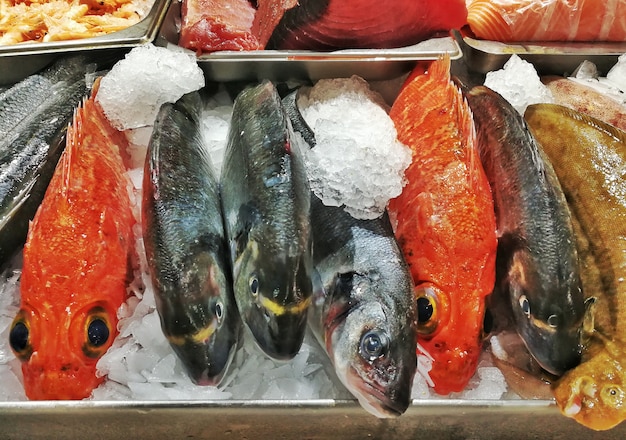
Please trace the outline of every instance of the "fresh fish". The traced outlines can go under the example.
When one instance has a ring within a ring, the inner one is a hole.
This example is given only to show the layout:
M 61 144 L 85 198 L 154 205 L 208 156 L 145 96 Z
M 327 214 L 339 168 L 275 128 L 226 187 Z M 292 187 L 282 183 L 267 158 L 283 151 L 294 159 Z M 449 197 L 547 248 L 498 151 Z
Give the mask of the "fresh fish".
M 576 250 L 569 209 L 558 180 L 550 163 L 528 129 L 521 115 L 499 94 L 483 86 L 476 86 L 465 94 L 472 111 L 478 135 L 478 145 L 483 165 L 492 189 L 497 220 L 498 242 L 496 277 L 496 290 L 500 290 L 509 298 L 512 315 L 518 332 L 541 367 L 555 375 L 560 375 L 581 361 L 580 332 L 585 309 Z
M 203 143 L 200 114 L 203 105 L 199 94 L 195 92 L 184 96 L 174 104 L 163 104 L 157 117 L 149 144 L 144 173 L 142 209 L 142 227 L 147 259 L 154 287 L 157 307 L 164 333 L 194 382 L 201 384 L 218 385 L 232 361 L 239 337 L 241 324 L 234 298 L 228 249 L 222 218 L 218 183 L 207 148 Z
M 89 63 L 86 56 L 78 55 L 60 58 L 49 67 L 40 73 L 33 74 L 4 91 L 0 93 L 0 138 L 3 146 L 0 155 L 4 150 L 12 137 L 11 132 L 20 121 L 37 111 L 37 108 L 45 104 L 47 100 L 56 98 L 55 88 L 66 88 L 84 77 Z
M 601 120 L 623 130 L 626 130 L 626 105 L 577 80 L 563 77 L 553 76 L 542 77 L 542 81 L 550 90 L 555 99 L 555 103 L 559 104 Z
M 227 236 L 230 245 L 236 301 L 243 320 L 264 352 L 275 359 L 289 359 L 296 355 L 301 345 L 306 327 L 307 309 L 311 299 L 312 287 L 311 275 L 312 269 L 310 215 L 310 190 L 301 152 L 293 140 L 293 133 L 274 85 L 267 80 L 260 84 L 242 91 L 235 100 L 229 134 L 221 176 L 221 196 Z
M 612 41 L 621 42 L 626 41 L 626 22 L 623 18 L 626 14 L 626 1 L 599 1 L 543 0 L 470 0 L 468 4 L 467 23 L 476 36 L 483 39 L 509 42 L 540 41 L 579 41 L 583 42 L 598 41 Z
M 589 312 L 585 319 L 582 363 L 562 376 L 554 389 L 557 404 L 564 414 L 595 430 L 608 430 L 626 419 L 626 296 L 624 281 L 626 277 L 626 179 L 623 174 L 626 169 L 626 133 L 610 125 L 562 106 L 550 104 L 528 106 L 525 117 L 532 132 L 552 162 L 579 227 L 576 237 L 583 264 L 582 277 L 585 296 L 589 298 Z
M 73 82 L 58 83 L 37 95 L 31 95 L 31 91 L 24 91 L 25 95 L 21 93 L 21 85 L 16 96 L 8 100 L 13 103 L 36 100 L 40 103 L 12 127 L 8 128 L 8 132 L 4 137 L 0 137 L 0 265 L 4 265 L 24 243 L 29 223 L 42 200 L 47 187 L 64 147 L 66 130 L 75 108 L 87 92 L 84 78 Z M 20 98 L 29 95 L 24 101 Z M 29 80 L 27 84 L 33 85 Z
M 396 241 L 387 214 L 372 220 L 355 219 L 341 207 L 325 206 L 317 196 L 311 193 L 311 216 L 316 286 L 309 314 L 309 325 L 317 339 L 327 352 L 339 379 L 367 411 L 381 418 L 395 417 L 404 413 L 409 405 L 413 380 L 417 368 L 415 329 L 416 315 L 412 281 L 408 268 Z M 315 135 L 299 112 L 296 101 L 297 91 L 284 98 L 283 103 L 295 129 L 311 148 L 315 144 Z
M 426 73 L 419 65 L 400 91 L 389 113 L 398 131 L 398 140 L 412 149 L 412 162 L 405 174 L 407 181 L 401 195 L 390 201 L 389 208 L 398 242 L 409 265 L 415 286 L 414 295 L 418 312 L 418 350 L 426 352 L 432 359 L 432 367 L 428 374 L 430 384 L 439 395 L 462 391 L 475 373 L 482 347 L 485 298 L 493 291 L 495 276 L 496 246 L 496 223 L 491 191 L 479 159 L 471 113 L 458 88 L 450 80 L 450 60 L 447 56 L 431 63 Z
M 130 183 L 119 152 L 127 147 L 126 137 L 111 127 L 92 96 L 76 112 L 67 133 L 67 144 L 43 200 L 31 224 L 23 254 L 23 265 L 20 285 L 21 305 L 10 331 L 10 345 L 21 362 L 26 394 L 29 399 L 83 399 L 105 379 L 96 375 L 96 363 L 111 345 L 117 333 L 117 310 L 126 298 L 127 283 L 133 278 L 134 242 L 132 229 L 135 222 L 131 209 L 129 194 Z
M 299 0 L 298 5 L 286 11 L 277 25 L 267 46 L 271 49 L 320 50 L 328 50 L 350 48 L 388 48 L 412 45 L 431 37 L 438 31 L 448 32 L 452 29 L 459 28 L 466 23 L 467 11 L 464 0 L 449 0 L 445 2 L 433 0 L 403 0 L 394 2 L 393 7 L 384 7 L 376 0 Z

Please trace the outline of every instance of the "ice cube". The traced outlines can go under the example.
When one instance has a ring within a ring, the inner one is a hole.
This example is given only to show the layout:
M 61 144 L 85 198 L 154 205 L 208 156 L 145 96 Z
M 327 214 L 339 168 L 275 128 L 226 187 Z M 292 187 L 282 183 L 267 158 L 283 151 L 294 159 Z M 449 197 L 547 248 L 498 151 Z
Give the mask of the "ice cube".
M 610 70 L 607 74 L 607 79 L 620 89 L 622 93 L 626 94 L 626 54 L 622 54 L 618 59 L 618 61 Z
M 119 130 L 124 130 L 153 125 L 157 113 L 163 103 L 174 102 L 186 93 L 200 89 L 205 84 L 203 72 L 198 66 L 194 54 L 155 46 L 150 43 L 132 49 L 125 58 L 114 65 L 110 72 L 102 78 L 96 98 L 113 126 Z
M 501 95 L 523 115 L 528 105 L 539 103 L 553 103 L 554 99 L 551 92 L 541 81 L 533 65 L 522 59 L 514 53 L 504 65 L 503 69 L 490 72 L 486 74 L 484 85 L 497 92 Z

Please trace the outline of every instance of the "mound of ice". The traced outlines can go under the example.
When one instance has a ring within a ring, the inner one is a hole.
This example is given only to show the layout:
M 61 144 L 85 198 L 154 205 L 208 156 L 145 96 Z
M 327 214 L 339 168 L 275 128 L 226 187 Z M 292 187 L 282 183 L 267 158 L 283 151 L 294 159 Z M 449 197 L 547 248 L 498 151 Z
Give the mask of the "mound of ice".
M 203 71 L 198 67 L 194 53 L 169 48 L 157 47 L 151 44 L 146 44 L 132 49 L 123 60 L 116 63 L 109 73 L 102 79 L 96 99 L 100 104 L 113 126 L 120 130 L 125 130 L 152 125 L 161 105 L 166 102 L 174 102 L 187 93 L 200 89 L 205 83 Z
M 401 193 L 404 182 L 404 173 L 411 160 L 411 150 L 398 141 L 395 127 L 387 113 L 387 108 L 381 96 L 371 90 L 367 82 L 358 76 L 349 78 L 321 80 L 313 87 L 300 93 L 298 105 L 305 120 L 315 134 L 316 146 L 306 153 L 307 171 L 313 192 L 328 206 L 345 206 L 345 210 L 357 218 L 370 219 L 378 217 L 383 213 L 389 200 Z
M 484 85 L 497 92 L 501 95 L 509 102 L 523 115 L 528 105 L 539 103 L 553 103 L 554 101 L 552 94 L 548 88 L 542 83 L 533 65 L 528 62 L 523 60 L 514 53 L 503 67 L 503 69 L 487 73 Z
M 229 126 L 232 114 L 233 101 L 222 86 L 219 91 L 208 100 L 202 114 L 202 130 L 204 143 L 209 151 L 212 163 L 217 177 L 219 178 L 223 161 L 224 154 L 227 142 Z

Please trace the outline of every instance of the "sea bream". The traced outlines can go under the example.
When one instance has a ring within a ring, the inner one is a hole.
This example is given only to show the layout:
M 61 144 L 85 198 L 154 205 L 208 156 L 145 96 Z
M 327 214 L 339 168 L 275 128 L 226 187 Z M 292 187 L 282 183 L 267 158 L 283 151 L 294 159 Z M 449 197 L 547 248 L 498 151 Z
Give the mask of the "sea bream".
M 20 283 L 21 307 L 10 329 L 10 345 L 21 363 L 26 394 L 30 400 L 85 399 L 105 378 L 96 374 L 96 364 L 112 344 L 117 333 L 118 309 L 127 297 L 127 286 L 133 278 L 133 269 L 136 261 L 133 228 L 136 222 L 132 212 L 129 191 L 131 184 L 122 159 L 128 143 L 124 134 L 112 128 L 95 100 L 97 85 L 92 95 L 76 112 L 67 133 L 67 144 L 40 206 L 30 226 L 23 252 L 23 265 Z
M 301 151 L 292 141 L 293 133 L 274 85 L 267 80 L 258 85 L 244 89 L 235 99 L 221 176 L 221 192 L 226 231 L 230 249 L 236 300 L 243 321 L 251 331 L 260 348 L 271 357 L 278 359 L 290 359 L 299 351 L 306 327 L 306 318 L 312 290 L 311 274 L 312 268 L 310 215 L 310 191 Z
M 417 365 L 416 350 L 416 309 L 413 297 L 413 284 L 409 270 L 394 236 L 387 213 L 372 220 L 356 219 L 341 207 L 325 206 L 315 194 L 311 193 L 311 223 L 313 235 L 314 287 L 313 299 L 309 312 L 309 326 L 328 355 L 341 382 L 354 395 L 365 410 L 380 418 L 397 417 L 405 412 L 411 401 L 411 389 Z M 294 92 L 283 100 L 293 124 L 308 144 L 302 148 L 315 145 L 315 136 L 298 111 Z
M 485 86 L 476 86 L 464 94 L 472 110 L 477 132 L 480 156 L 493 193 L 497 224 L 498 242 L 494 299 L 501 295 L 508 301 L 517 331 L 536 360 L 549 373 L 559 375 L 578 364 L 581 358 L 580 333 L 585 309 L 576 247 L 568 205 L 552 165 L 528 129 L 521 115 L 500 95 Z
M 166 103 L 161 107 L 155 122 L 145 163 L 142 204 L 142 224 L 145 250 L 155 293 L 156 304 L 163 331 L 193 382 L 205 385 L 219 385 L 233 359 L 240 333 L 241 323 L 234 297 L 229 253 L 225 235 L 219 193 L 219 183 L 202 136 L 201 123 L 202 99 L 197 91 L 184 96 L 175 103 Z

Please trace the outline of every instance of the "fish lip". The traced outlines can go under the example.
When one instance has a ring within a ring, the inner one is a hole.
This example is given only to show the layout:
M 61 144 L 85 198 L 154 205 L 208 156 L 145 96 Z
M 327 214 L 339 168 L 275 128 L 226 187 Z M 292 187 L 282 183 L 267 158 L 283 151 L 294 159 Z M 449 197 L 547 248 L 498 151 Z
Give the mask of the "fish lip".
M 259 313 L 249 314 L 245 320 L 247 326 L 251 332 L 258 347 L 266 354 L 272 358 L 278 360 L 289 360 L 294 358 L 299 352 L 303 342 L 306 329 L 306 322 L 307 312 L 281 315 L 267 314 L 259 310 Z
M 385 417 L 392 418 L 398 417 L 406 411 L 411 402 L 410 395 L 410 386 L 392 388 L 399 390 L 398 394 L 399 398 L 394 398 L 382 388 L 373 385 L 369 382 L 364 381 L 355 376 L 353 384 L 355 389 L 359 391 L 357 398 L 361 402 L 365 401 L 367 406 L 377 410 L 377 417 L 381 418 Z

